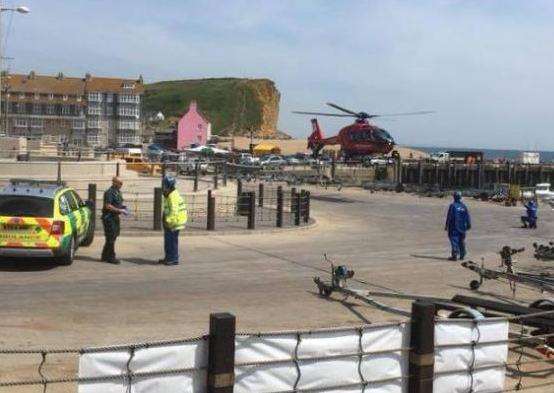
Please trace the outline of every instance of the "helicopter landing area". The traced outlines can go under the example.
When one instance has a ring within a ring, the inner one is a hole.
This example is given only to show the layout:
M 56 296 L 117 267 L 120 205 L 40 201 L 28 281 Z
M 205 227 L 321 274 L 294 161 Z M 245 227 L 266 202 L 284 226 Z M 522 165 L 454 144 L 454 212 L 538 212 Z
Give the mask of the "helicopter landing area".
M 371 284 L 368 289 L 379 291 L 393 290 L 448 298 L 458 293 L 469 294 L 468 284 L 477 275 L 448 260 L 449 245 L 444 228 L 444 217 L 450 199 L 424 198 L 406 194 L 374 193 L 358 189 L 331 190 L 325 191 L 313 189 L 311 210 L 318 224 L 309 230 L 243 235 L 181 237 L 180 246 L 182 264 L 175 267 L 156 265 L 162 251 L 162 237 L 121 237 L 116 245 L 122 265 L 110 265 L 98 261 L 103 239 L 98 237 L 91 247 L 79 249 L 74 265 L 63 267 L 36 261 L 4 262 L 0 265 L 0 307 L 2 311 L 2 346 L 85 346 L 177 338 L 205 333 L 210 312 L 228 311 L 236 314 L 240 331 L 257 331 L 353 325 L 401 319 L 397 316 L 336 294 L 327 299 L 320 298 L 312 279 L 317 275 L 327 280 L 329 267 L 323 260 L 323 254 L 355 270 L 355 277 Z M 468 234 L 469 259 L 479 262 L 484 257 L 487 267 L 497 268 L 499 264 L 498 252 L 502 246 L 527 247 L 525 252 L 516 256 L 517 266 L 532 271 L 548 271 L 554 269 L 554 262 L 539 262 L 532 258 L 531 246 L 534 241 L 544 242 L 552 238 L 554 213 L 549 209 L 540 209 L 539 230 L 519 229 L 522 207 L 505 207 L 487 202 L 467 200 L 475 228 Z M 507 284 L 487 280 L 479 291 L 482 297 L 513 299 Z M 539 293 L 519 287 L 516 294 L 517 300 L 528 301 L 542 297 Z M 410 302 L 396 299 L 378 299 L 384 303 L 406 309 L 410 309 Z M 353 282 L 352 287 L 364 288 Z

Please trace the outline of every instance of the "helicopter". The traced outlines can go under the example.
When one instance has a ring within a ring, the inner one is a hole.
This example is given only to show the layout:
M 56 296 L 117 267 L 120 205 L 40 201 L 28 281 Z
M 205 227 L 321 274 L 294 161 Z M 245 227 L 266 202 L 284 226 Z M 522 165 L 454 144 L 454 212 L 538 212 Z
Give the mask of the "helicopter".
M 322 149 L 326 146 L 331 145 L 341 145 L 341 155 L 347 160 L 365 156 L 369 156 L 378 154 L 382 155 L 390 153 L 394 148 L 395 142 L 392 136 L 385 130 L 369 123 L 369 120 L 378 117 L 401 116 L 419 115 L 433 113 L 435 111 L 424 111 L 384 114 L 369 114 L 365 112 L 356 112 L 332 103 L 328 102 L 327 105 L 345 113 L 331 113 L 296 111 L 292 113 L 298 114 L 337 117 L 355 117 L 355 122 L 342 128 L 336 136 L 325 138 L 316 118 L 311 119 L 312 128 L 312 132 L 308 139 L 308 148 L 313 151 L 313 156 L 317 157 Z

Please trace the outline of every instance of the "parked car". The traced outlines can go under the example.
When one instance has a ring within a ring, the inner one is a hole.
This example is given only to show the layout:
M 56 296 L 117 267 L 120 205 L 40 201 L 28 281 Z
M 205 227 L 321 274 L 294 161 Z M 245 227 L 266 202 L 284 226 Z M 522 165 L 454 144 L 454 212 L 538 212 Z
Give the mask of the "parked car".
M 166 149 L 162 146 L 158 144 L 150 144 L 146 149 L 146 155 L 149 161 L 161 162 Z
M 281 157 L 282 156 L 274 155 L 267 155 L 269 156 L 265 156 L 260 159 L 260 165 L 264 166 L 265 167 L 279 167 L 287 164 L 286 160 Z
M 238 160 L 239 164 L 244 165 L 255 165 L 259 164 L 260 160 L 258 157 L 251 156 L 253 155 L 249 153 L 240 153 L 238 157 Z
M 288 165 L 297 165 L 301 163 L 301 161 L 298 157 L 294 156 L 286 156 L 284 159 Z
M 200 173 L 204 176 L 208 171 L 208 163 L 197 158 L 192 158 L 178 164 L 178 170 L 180 174 L 185 174 L 190 175 L 195 173 L 196 166 L 198 162 Z
M 91 202 L 84 202 L 74 190 L 56 182 L 13 179 L 4 190 L 0 191 L 0 257 L 54 257 L 58 263 L 65 265 L 72 264 L 76 250 L 81 246 L 88 246 L 93 242 L 94 234 L 93 206 Z

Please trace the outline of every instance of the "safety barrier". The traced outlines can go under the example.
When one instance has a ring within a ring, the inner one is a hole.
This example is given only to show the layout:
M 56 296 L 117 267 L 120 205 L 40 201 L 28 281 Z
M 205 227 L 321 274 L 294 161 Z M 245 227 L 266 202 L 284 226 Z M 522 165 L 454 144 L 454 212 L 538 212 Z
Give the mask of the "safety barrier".
M 303 190 L 298 191 L 294 188 L 289 189 L 282 186 L 274 187 L 268 187 L 262 183 L 253 188 L 251 184 L 243 187 L 241 180 L 237 182 L 237 195 L 219 195 L 213 190 L 208 190 L 207 194 L 183 193 L 182 195 L 187 205 L 188 227 L 192 229 L 204 229 L 212 231 L 219 229 L 240 228 L 252 230 L 258 228 L 301 226 L 310 223 L 310 192 Z M 124 192 L 125 203 L 131 215 L 122 218 L 122 228 L 158 230 L 162 230 L 162 188 L 156 187 L 150 193 L 146 192 L 141 193 L 129 191 Z M 95 207 L 97 220 L 101 214 L 101 209 L 98 205 L 97 186 L 89 183 L 88 190 L 88 198 Z
M 52 391 L 63 384 L 66 392 L 78 389 L 79 393 L 123 393 L 128 392 L 169 393 L 186 391 L 195 393 L 258 392 L 270 393 L 319 392 L 372 392 L 445 393 L 525 391 L 542 387 L 551 392 L 554 385 L 554 362 L 536 351 L 537 346 L 547 342 L 554 333 L 530 336 L 520 329 L 526 318 L 537 318 L 539 314 L 505 318 L 448 319 L 436 317 L 434 304 L 417 301 L 412 305 L 411 320 L 354 327 L 257 333 L 235 332 L 235 317 L 227 313 L 211 314 L 209 335 L 186 339 L 88 348 L 38 348 L 34 349 L 0 348 L 0 355 L 12 364 L 18 364 L 16 356 L 36 358 L 36 377 L 26 378 L 14 377 L 5 371 L 0 379 L 0 390 L 23 386 L 42 387 L 42 391 Z M 62 371 L 72 367 L 56 358 L 61 355 L 71 357 L 79 362 L 78 375 L 68 375 Z M 541 318 L 553 318 L 554 310 L 540 313 Z M 17 376 L 21 375 L 21 370 L 12 369 Z

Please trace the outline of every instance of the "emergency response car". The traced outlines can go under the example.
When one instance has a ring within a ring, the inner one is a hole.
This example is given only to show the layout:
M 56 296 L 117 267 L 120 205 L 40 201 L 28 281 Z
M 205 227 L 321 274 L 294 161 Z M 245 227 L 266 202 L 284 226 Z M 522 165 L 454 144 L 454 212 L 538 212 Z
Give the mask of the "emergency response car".
M 88 246 L 92 243 L 94 235 L 93 205 L 89 201 L 84 202 L 74 190 L 56 182 L 26 180 L 13 179 L 0 193 L 0 260 L 4 257 L 54 257 L 60 264 L 69 265 L 73 262 L 75 252 L 79 246 Z

